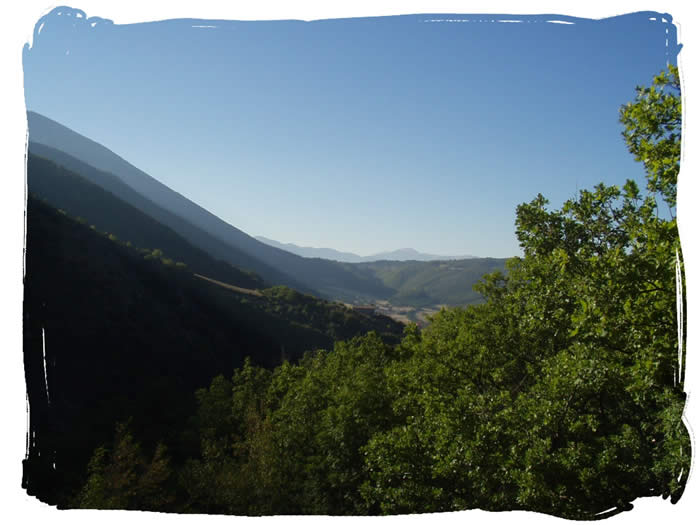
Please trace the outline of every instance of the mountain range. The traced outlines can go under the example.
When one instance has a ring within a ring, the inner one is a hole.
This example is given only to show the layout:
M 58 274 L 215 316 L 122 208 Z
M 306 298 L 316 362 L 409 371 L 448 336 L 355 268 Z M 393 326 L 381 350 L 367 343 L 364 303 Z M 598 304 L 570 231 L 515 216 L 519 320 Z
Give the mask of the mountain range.
M 166 257 L 185 264 L 194 272 L 235 286 L 259 288 L 281 285 L 327 300 L 355 303 L 386 301 L 399 305 L 462 305 L 481 300 L 472 290 L 472 286 L 481 276 L 482 270 L 491 271 L 504 268 L 504 259 L 463 257 L 447 268 L 432 263 L 455 258 L 420 253 L 410 248 L 363 257 L 330 249 L 307 249 L 249 235 L 161 183 L 106 147 L 38 113 L 28 111 L 30 165 L 37 167 L 28 174 L 28 188 L 54 207 L 64 209 L 69 215 L 81 218 L 101 231 L 106 231 L 141 248 L 164 251 Z M 380 261 L 394 261 L 389 267 L 374 264 Z
M 169 188 L 103 146 L 44 116 L 30 111 L 28 115 L 29 137 L 29 151 L 41 150 L 44 157 L 61 165 L 69 164 L 76 173 L 101 184 L 95 177 L 95 171 L 114 175 L 133 190 L 128 195 L 124 191 L 120 196 L 128 203 L 159 220 L 196 246 L 233 265 L 258 274 L 269 284 L 290 286 L 296 289 L 326 298 L 332 298 L 330 291 L 338 287 L 355 289 L 364 293 L 388 293 L 377 279 L 368 279 L 342 268 L 334 262 L 323 259 L 307 259 L 260 242 L 214 215 L 185 197 Z M 39 144 L 52 149 L 42 148 Z
M 175 264 L 168 258 L 136 246 L 54 207 L 31 189 L 27 201 L 26 274 L 24 285 L 24 357 L 31 435 L 23 483 L 30 493 L 51 504 L 66 502 L 66 495 L 80 485 L 91 451 L 111 438 L 115 422 L 128 418 L 146 437 L 174 431 L 173 423 L 194 410 L 192 392 L 208 384 L 219 373 L 229 378 L 249 358 L 253 363 L 270 367 L 314 349 L 332 349 L 334 342 L 373 331 L 392 344 L 398 341 L 404 325 L 382 315 L 368 316 L 280 285 L 257 293 L 239 287 L 240 293 L 213 280 L 199 278 L 189 265 Z M 72 207 L 76 205 L 66 195 L 75 192 L 74 201 L 92 202 L 84 210 L 103 208 L 107 221 L 122 218 L 127 226 L 146 230 L 139 242 L 148 242 L 160 233 L 171 252 L 194 263 L 198 270 L 257 287 L 260 279 L 213 261 L 167 230 L 94 185 L 47 160 L 30 156 L 28 167 L 29 185 L 48 194 L 47 178 L 65 186 L 61 200 Z
M 304 247 L 291 243 L 283 243 L 261 236 L 254 237 L 261 242 L 280 249 L 285 250 L 300 256 L 310 258 L 322 258 L 341 262 L 354 263 L 384 261 L 425 261 L 448 260 L 470 259 L 475 257 L 470 255 L 458 256 L 452 256 L 438 255 L 422 253 L 412 248 L 404 248 L 391 251 L 383 252 L 367 256 L 363 256 L 348 252 L 344 252 L 329 248 Z
M 375 255 L 381 260 L 349 262 L 297 255 L 286 246 L 272 246 L 241 231 L 171 189 L 100 144 L 44 116 L 28 112 L 29 138 L 27 161 L 26 270 L 24 293 L 24 359 L 32 438 L 24 464 L 23 486 L 44 501 L 62 505 L 83 481 L 90 452 L 111 437 L 115 422 L 128 419 L 149 445 L 195 409 L 191 391 L 206 385 L 217 373 L 229 377 L 248 359 L 267 367 L 299 358 L 308 351 L 333 348 L 334 343 L 372 332 L 388 342 L 397 343 L 405 327 L 388 305 L 404 310 L 476 303 L 482 300 L 471 287 L 485 273 L 504 269 L 504 259 L 482 258 L 420 261 L 429 255 L 407 250 Z M 377 303 L 377 309 L 356 309 L 340 303 Z M 173 443 L 173 454 L 192 445 Z

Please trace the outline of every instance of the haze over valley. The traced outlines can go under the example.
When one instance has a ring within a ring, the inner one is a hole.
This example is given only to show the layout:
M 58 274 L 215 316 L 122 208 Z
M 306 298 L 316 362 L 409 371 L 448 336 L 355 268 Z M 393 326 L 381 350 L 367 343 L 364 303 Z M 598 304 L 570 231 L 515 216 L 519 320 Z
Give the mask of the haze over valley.
M 362 256 L 352 253 L 344 252 L 329 248 L 320 248 L 299 246 L 293 243 L 283 243 L 257 235 L 255 238 L 263 243 L 283 249 L 304 257 L 315 258 L 315 257 L 333 260 L 340 262 L 348 262 L 352 263 L 365 262 L 373 262 L 382 260 L 395 261 L 422 261 L 449 260 L 473 258 L 474 256 L 466 255 L 460 256 L 438 255 L 422 253 L 412 248 L 404 248 L 388 251 L 366 256 Z
M 268 240 L 261 242 L 225 222 L 181 195 L 171 190 L 103 146 L 37 113 L 29 112 L 30 154 L 37 156 L 37 164 L 45 159 L 63 167 L 64 177 L 69 183 L 47 175 L 49 168 L 39 171 L 44 176 L 29 177 L 29 190 L 73 216 L 82 218 L 101 231 L 107 231 L 142 248 L 160 248 L 170 257 L 196 268 L 190 258 L 156 235 L 144 239 L 145 229 L 132 224 L 112 208 L 98 204 L 99 198 L 88 198 L 88 192 L 101 189 L 118 198 L 131 213 L 151 216 L 173 237 L 177 235 L 179 243 L 189 242 L 201 252 L 208 252 L 222 270 L 215 271 L 205 268 L 198 273 L 236 285 L 287 285 L 329 300 L 358 305 L 383 301 L 383 311 L 399 319 L 425 323 L 419 315 L 423 309 L 436 310 L 443 306 L 473 304 L 481 299 L 471 288 L 485 272 L 504 267 L 504 259 L 474 258 L 456 259 L 425 254 L 412 250 L 399 250 L 355 259 L 351 264 L 337 259 L 353 259 L 352 254 L 320 249 L 327 258 L 320 258 L 317 249 L 302 249 Z M 232 276 L 235 267 L 252 273 L 244 279 Z M 392 306 L 403 307 L 399 314 L 394 312 Z

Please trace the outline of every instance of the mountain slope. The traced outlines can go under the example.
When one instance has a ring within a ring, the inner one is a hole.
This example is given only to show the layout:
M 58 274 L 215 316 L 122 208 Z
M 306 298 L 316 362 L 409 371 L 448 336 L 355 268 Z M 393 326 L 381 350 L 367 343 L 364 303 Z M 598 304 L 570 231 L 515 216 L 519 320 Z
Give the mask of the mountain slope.
M 472 259 L 476 257 L 470 255 L 456 256 L 447 256 L 422 253 L 412 248 L 403 248 L 387 252 L 383 252 L 366 257 L 363 258 L 364 262 L 387 261 L 397 261 L 401 262 L 410 261 L 421 261 L 425 262 L 434 261 L 444 261 L 453 260 Z
M 195 277 L 191 272 L 144 258 L 140 252 L 97 232 L 29 195 L 27 208 L 26 269 L 24 303 L 24 354 L 32 437 L 23 483 L 28 492 L 47 502 L 61 502 L 74 486 L 81 484 L 87 459 L 95 447 L 111 439 L 115 423 L 132 417 L 134 429 L 146 443 L 153 445 L 157 435 L 175 435 L 174 421 L 184 421 L 193 408 L 191 393 L 220 373 L 229 378 L 247 355 L 263 367 L 278 364 L 284 356 L 294 360 L 307 350 L 332 347 L 334 340 L 377 330 L 388 340 L 398 340 L 403 327 L 387 318 L 369 318 L 352 311 L 282 287 L 266 290 L 256 299 Z M 178 442 L 167 443 L 177 458 Z
M 263 280 L 253 273 L 244 271 L 225 262 L 216 260 L 207 253 L 189 243 L 174 231 L 95 184 L 68 170 L 50 161 L 30 153 L 27 163 L 27 178 L 29 191 L 35 195 L 72 216 L 79 217 L 95 227 L 98 231 L 108 232 L 120 239 L 142 249 L 153 250 L 161 250 L 162 256 L 185 264 L 194 271 L 243 287 L 258 288 L 263 286 Z
M 421 307 L 436 305 L 448 305 L 457 306 L 482 302 L 482 297 L 472 289 L 473 285 L 480 280 L 483 275 L 498 270 L 504 271 L 506 259 L 486 258 L 474 258 L 451 261 L 382 261 L 354 264 L 346 263 L 347 267 L 359 273 L 367 273 L 381 280 L 383 284 L 395 292 L 387 299 L 394 305 Z
M 242 232 L 158 181 L 129 163 L 103 146 L 46 117 L 30 111 L 28 117 L 30 141 L 40 143 L 65 153 L 97 169 L 115 175 L 147 199 L 229 245 L 291 277 L 282 283 L 305 289 L 319 291 L 327 297 L 331 297 L 334 289 L 350 289 L 366 294 L 384 296 L 390 293 L 379 280 L 369 276 L 361 276 L 344 268 L 336 262 L 320 259 L 307 259 L 267 245 Z M 274 282 L 263 268 L 251 267 L 253 271 Z M 294 282 L 303 285 L 295 286 Z
M 347 262 L 354 263 L 363 261 L 363 257 L 349 252 L 342 252 L 329 248 L 302 247 L 292 243 L 283 243 L 261 236 L 254 237 L 261 242 L 266 244 L 295 254 L 303 257 L 312 258 L 321 258 L 341 262 Z
M 210 213 L 203 209 L 134 166 L 102 145 L 44 116 L 29 110 L 27 114 L 30 141 L 46 145 L 68 154 L 100 170 L 114 174 L 140 194 L 167 210 L 178 209 L 182 211 L 181 215 L 186 218 L 198 213 L 204 215 Z
M 284 284 L 311 292 L 310 288 L 304 286 L 296 280 L 241 250 L 222 242 L 208 233 L 146 198 L 113 174 L 99 170 L 63 152 L 40 143 L 29 141 L 29 153 L 48 159 L 112 194 L 123 202 L 171 229 L 185 240 L 210 256 L 227 262 L 234 266 L 257 273 L 271 284 Z M 40 191 L 38 187 L 31 186 L 40 182 L 37 178 L 33 183 L 30 169 L 28 176 L 31 191 L 37 190 L 37 193 L 57 207 L 66 209 L 68 205 L 65 199 L 69 199 L 75 211 L 72 215 L 84 217 L 97 226 L 106 221 L 113 225 L 115 217 L 102 217 L 105 211 L 98 206 L 91 206 L 89 201 L 76 199 L 71 190 L 61 188 L 60 184 L 54 183 Z M 117 233 L 118 226 L 105 227 L 99 229 L 110 231 L 125 240 L 129 240 L 145 248 L 165 248 L 154 244 L 139 244 L 133 234 Z M 51 170 L 55 175 L 61 170 Z M 60 193 L 62 201 L 56 201 Z M 177 256 L 173 253 L 167 254 L 171 256 Z M 44 184 L 48 184 L 44 177 Z M 80 191 L 86 191 L 83 187 Z
M 187 272 L 177 271 L 155 261 L 150 261 L 65 216 L 30 196 L 27 206 L 26 269 L 24 303 L 24 344 L 25 370 L 31 414 L 31 432 L 36 435 L 31 444 L 23 482 L 29 493 L 49 502 L 59 501 L 64 490 L 79 482 L 91 449 L 108 440 L 117 421 L 133 416 L 138 428 L 165 429 L 191 406 L 190 392 L 218 373 L 230 374 L 250 354 L 260 363 L 275 363 L 281 348 L 274 338 L 256 329 L 210 298 L 208 293 Z

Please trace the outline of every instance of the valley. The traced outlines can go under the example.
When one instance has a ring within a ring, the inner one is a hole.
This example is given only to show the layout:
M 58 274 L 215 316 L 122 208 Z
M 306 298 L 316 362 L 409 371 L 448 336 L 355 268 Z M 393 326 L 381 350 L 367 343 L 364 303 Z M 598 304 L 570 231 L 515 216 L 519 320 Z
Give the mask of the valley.
M 21 482 L 28 494 L 59 508 L 128 509 L 203 514 L 396 514 L 466 510 L 535 510 L 573 519 L 595 519 L 631 508 L 631 500 L 646 495 L 681 496 L 689 468 L 690 438 L 681 420 L 685 401 L 679 365 L 676 283 L 682 268 L 675 256 L 680 250 L 675 221 L 659 218 L 656 197 L 675 205 L 675 173 L 645 200 L 632 180 L 621 189 L 601 185 L 551 212 L 543 195 L 517 207 L 516 231 L 523 257 L 420 260 L 380 260 L 348 262 L 301 256 L 259 241 L 142 172 L 106 148 L 38 114 L 32 114 L 27 162 L 26 257 L 23 311 L 24 360 L 30 434 Z M 629 120 L 649 104 L 622 110 Z M 662 166 L 676 166 L 679 153 Z
M 386 301 L 385 311 L 396 318 L 422 323 L 426 316 L 441 305 L 464 306 L 483 300 L 471 287 L 486 273 L 504 269 L 505 259 L 471 257 L 451 260 L 411 260 L 415 258 L 436 257 L 409 250 L 380 254 L 375 257 L 395 257 L 402 260 L 375 260 L 359 262 L 344 262 L 316 257 L 305 257 L 265 243 L 230 225 L 132 165 L 105 147 L 38 113 L 29 112 L 31 171 L 28 183 L 30 191 L 50 204 L 122 240 L 144 249 L 159 250 L 172 260 L 186 265 L 196 273 L 241 288 L 253 289 L 283 285 L 325 300 L 357 304 Z
M 383 300 L 376 301 L 377 312 L 390 317 L 398 321 L 406 324 L 410 323 L 414 323 L 423 328 L 428 325 L 430 316 L 436 314 L 443 307 L 447 307 L 447 305 L 437 305 L 429 307 L 424 307 L 402 306 L 392 305 L 389 301 Z

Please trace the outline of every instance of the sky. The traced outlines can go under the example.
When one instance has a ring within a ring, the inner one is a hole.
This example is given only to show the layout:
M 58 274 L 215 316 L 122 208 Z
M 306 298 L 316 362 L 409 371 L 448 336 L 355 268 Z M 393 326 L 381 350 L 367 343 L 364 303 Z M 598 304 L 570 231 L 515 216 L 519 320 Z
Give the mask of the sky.
M 627 177 L 643 181 L 643 171 L 626 150 L 618 120 L 619 106 L 633 99 L 635 86 L 648 83 L 677 57 L 675 27 L 660 14 L 646 13 L 594 21 L 567 17 L 459 15 L 425 15 L 315 21 L 266 21 L 178 20 L 133 24 L 115 24 L 92 18 L 101 14 L 62 8 L 42 18 L 23 57 L 26 106 L 102 144 L 157 179 L 247 233 L 306 246 L 328 247 L 364 255 L 406 247 L 437 254 L 506 257 L 521 253 L 515 235 L 515 207 L 542 192 L 555 207 L 598 182 L 622 185 Z

